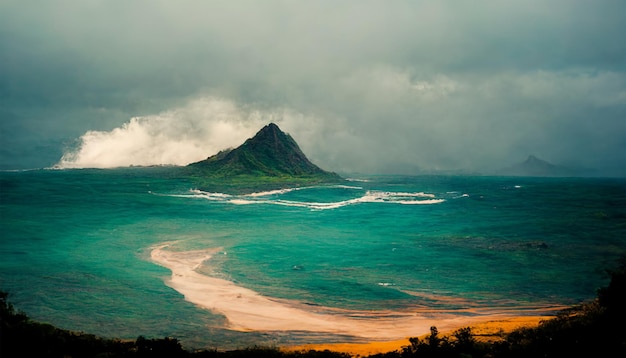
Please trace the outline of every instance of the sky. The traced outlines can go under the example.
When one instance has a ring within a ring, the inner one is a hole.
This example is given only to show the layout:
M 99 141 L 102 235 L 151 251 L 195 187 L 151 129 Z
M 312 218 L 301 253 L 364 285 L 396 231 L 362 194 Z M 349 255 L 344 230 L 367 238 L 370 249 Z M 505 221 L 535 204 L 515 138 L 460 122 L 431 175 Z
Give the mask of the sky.
M 252 1 L 0 1 L 0 169 L 106 167 L 167 164 L 182 165 L 203 159 L 223 149 L 237 146 L 271 121 L 295 139 L 308 157 L 320 167 L 341 173 L 406 174 L 442 171 L 483 172 L 518 164 L 531 154 L 555 164 L 593 169 L 600 175 L 626 175 L 626 2 L 617 0 L 441 1 L 300 1 L 278 0 Z

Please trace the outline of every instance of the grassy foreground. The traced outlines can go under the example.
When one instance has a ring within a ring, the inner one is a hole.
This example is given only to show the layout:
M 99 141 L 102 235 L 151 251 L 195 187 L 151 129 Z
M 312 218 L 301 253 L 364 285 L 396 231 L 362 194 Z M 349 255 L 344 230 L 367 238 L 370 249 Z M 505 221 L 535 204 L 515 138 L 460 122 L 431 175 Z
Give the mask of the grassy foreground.
M 508 333 L 491 334 L 488 340 L 468 327 L 461 328 L 448 335 L 443 335 L 433 326 L 429 335 L 419 338 L 409 338 L 409 344 L 392 351 L 368 356 L 381 358 L 424 357 L 626 357 L 626 256 L 619 260 L 618 268 L 609 272 L 611 279 L 608 286 L 599 290 L 596 300 L 562 311 L 556 318 L 540 322 L 536 327 L 516 329 Z M 325 350 L 284 351 L 277 348 L 255 347 L 239 350 L 220 352 L 214 350 L 186 351 L 176 338 L 150 339 L 140 336 L 134 341 L 101 338 L 93 335 L 62 330 L 48 324 L 32 321 L 25 314 L 15 310 L 5 292 L 0 292 L 0 357 L 297 357 L 350 357 L 350 354 Z

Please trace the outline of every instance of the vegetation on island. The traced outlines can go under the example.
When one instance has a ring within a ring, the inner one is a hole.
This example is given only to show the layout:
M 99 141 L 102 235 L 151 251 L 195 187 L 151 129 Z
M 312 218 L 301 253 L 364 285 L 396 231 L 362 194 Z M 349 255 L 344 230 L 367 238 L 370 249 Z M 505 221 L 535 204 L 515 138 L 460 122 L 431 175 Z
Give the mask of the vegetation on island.
M 281 131 L 277 125 L 270 123 L 259 131 L 254 137 L 247 140 L 237 148 L 224 150 L 202 161 L 193 163 L 182 169 L 184 174 L 192 179 L 201 190 L 231 193 L 241 193 L 270 190 L 299 186 L 305 186 L 337 182 L 342 180 L 337 174 L 323 170 L 311 162 L 305 155 L 291 136 Z
M 619 260 L 618 268 L 609 272 L 611 279 L 608 286 L 599 290 L 596 300 L 563 311 L 557 317 L 543 322 L 536 328 L 523 328 L 501 335 L 491 342 L 481 342 L 469 327 L 459 329 L 448 336 L 441 336 L 436 327 L 432 327 L 430 335 L 423 338 L 410 338 L 410 344 L 396 351 L 369 356 L 381 358 L 430 357 L 626 357 L 626 256 Z M 280 358 L 327 357 L 348 358 L 350 354 L 330 351 L 315 351 L 287 352 L 271 347 L 258 347 L 222 352 L 216 350 L 186 351 L 176 338 L 151 339 L 140 336 L 134 341 L 101 338 L 90 334 L 78 333 L 60 329 L 48 324 L 32 321 L 25 314 L 14 309 L 5 292 L 0 292 L 0 357 L 200 357 L 273 357 Z

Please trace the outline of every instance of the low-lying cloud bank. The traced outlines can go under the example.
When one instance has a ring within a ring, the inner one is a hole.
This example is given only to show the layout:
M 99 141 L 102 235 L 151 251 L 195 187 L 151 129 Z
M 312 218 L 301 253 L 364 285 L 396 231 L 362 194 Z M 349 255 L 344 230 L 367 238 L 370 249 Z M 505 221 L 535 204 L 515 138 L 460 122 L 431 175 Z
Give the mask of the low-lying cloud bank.
M 281 122 L 293 115 L 288 110 L 277 110 L 271 112 L 245 108 L 229 100 L 210 97 L 193 100 L 185 106 L 154 115 L 132 118 L 121 126 L 110 131 L 88 131 L 80 137 L 78 146 L 67 150 L 55 167 L 60 168 L 109 168 L 131 166 L 172 165 L 184 165 L 201 160 L 226 148 L 238 146 L 251 136 L 269 121 Z
M 139 0 L 131 2 L 42 2 L 36 7 L 20 1 L 0 1 L 0 170 L 50 166 L 56 163 L 63 168 L 169 164 L 181 165 L 204 158 L 224 148 L 237 145 L 271 120 L 290 133 L 313 162 L 331 171 L 396 174 L 444 171 L 486 172 L 521 162 L 531 153 L 554 164 L 597 169 L 597 173 L 626 175 L 623 164 L 626 160 L 626 44 L 619 35 L 625 32 L 626 1 L 532 0 L 504 4 L 482 0 L 462 5 L 455 1 L 401 1 L 390 3 L 368 1 L 262 2 L 181 2 Z M 63 145 L 78 138 L 77 145 L 63 152 Z
M 598 175 L 623 173 L 613 164 L 624 161 L 623 136 L 625 123 L 620 115 L 626 107 L 626 95 L 623 89 L 626 78 L 623 74 L 614 72 L 560 71 L 506 72 L 482 76 L 443 74 L 422 76 L 406 68 L 375 66 L 368 69 L 357 69 L 334 80 L 333 91 L 320 98 L 293 96 L 281 101 L 283 107 L 260 102 L 252 104 L 242 98 L 218 96 L 196 97 L 182 106 L 153 115 L 135 117 L 111 131 L 88 131 L 81 136 L 77 146 L 67 149 L 55 168 L 107 168 L 129 166 L 184 165 L 201 160 L 226 148 L 238 146 L 268 123 L 275 122 L 285 131 L 291 134 L 311 160 L 325 169 L 345 173 L 383 173 L 404 174 L 456 170 L 485 173 L 520 162 L 531 154 L 554 163 L 601 170 Z

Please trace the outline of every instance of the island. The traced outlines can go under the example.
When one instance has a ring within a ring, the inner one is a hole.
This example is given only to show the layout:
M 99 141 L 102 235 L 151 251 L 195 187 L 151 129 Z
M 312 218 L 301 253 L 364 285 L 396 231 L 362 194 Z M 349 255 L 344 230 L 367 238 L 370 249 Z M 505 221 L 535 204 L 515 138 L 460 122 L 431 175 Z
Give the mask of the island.
M 321 169 L 309 160 L 292 137 L 283 131 L 273 122 L 264 127 L 253 137 L 248 139 L 239 147 L 232 149 L 226 149 L 204 160 L 190 164 L 184 168 L 185 174 L 192 178 L 200 190 L 239 194 L 259 191 L 323 184 L 336 183 L 343 180 L 338 174 Z
M 540 177 L 561 177 L 584 176 L 584 172 L 563 166 L 552 164 L 533 155 L 529 155 L 525 161 L 506 168 L 500 169 L 495 175 L 509 176 Z

